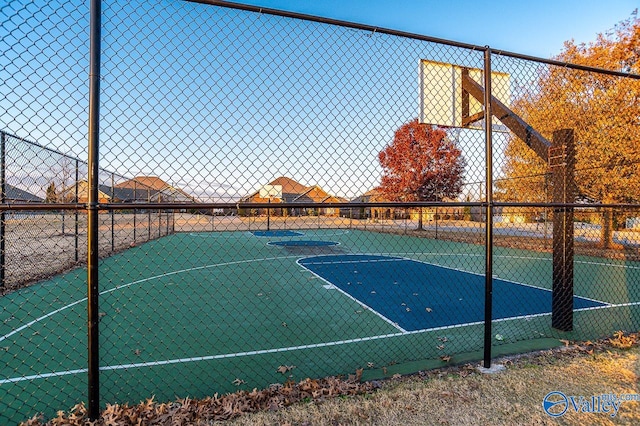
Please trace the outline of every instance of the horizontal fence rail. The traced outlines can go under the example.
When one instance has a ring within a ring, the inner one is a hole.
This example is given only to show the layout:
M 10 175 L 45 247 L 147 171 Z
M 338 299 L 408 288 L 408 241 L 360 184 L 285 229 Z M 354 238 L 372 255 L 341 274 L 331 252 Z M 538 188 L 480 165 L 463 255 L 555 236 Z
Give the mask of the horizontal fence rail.
M 30 2 L 11 0 L 0 8 L 0 143 L 0 424 L 18 423 L 40 415 L 47 420 L 83 401 L 92 420 L 108 404 L 195 398 L 332 376 L 378 379 L 452 364 L 483 361 L 488 368 L 496 356 L 558 346 L 560 340 L 591 340 L 640 327 L 640 163 L 637 101 L 640 79 L 636 65 L 613 64 L 609 70 L 566 61 L 564 56 L 552 60 L 365 25 L 215 0 L 162 2 L 70 1 Z

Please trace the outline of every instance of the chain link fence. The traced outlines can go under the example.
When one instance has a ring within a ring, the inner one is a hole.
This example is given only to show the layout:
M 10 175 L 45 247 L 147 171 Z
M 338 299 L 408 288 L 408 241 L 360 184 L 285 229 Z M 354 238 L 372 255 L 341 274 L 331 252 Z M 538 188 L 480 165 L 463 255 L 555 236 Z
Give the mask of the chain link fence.
M 12 0 L 0 7 L 0 75 L 2 295 L 0 299 L 0 420 L 14 423 L 42 413 L 47 419 L 81 401 L 93 405 L 204 396 L 333 375 L 359 374 L 364 380 L 477 360 L 556 345 L 559 339 L 593 339 L 639 327 L 640 229 L 637 108 L 630 98 L 639 92 L 639 77 L 364 26 L 217 2 L 138 2 L 102 1 L 99 80 L 99 171 L 94 179 L 89 171 L 89 114 L 90 12 L 88 2 Z M 99 333 L 99 348 L 87 330 L 87 315 Z M 92 256 L 99 256 L 97 282 L 91 281 Z M 87 218 L 94 210 L 99 220 L 94 234 Z M 93 370 L 90 357 L 98 357 L 98 371 Z M 98 254 L 87 249 L 97 238 Z M 97 285 L 97 306 L 89 293 Z
M 5 244 L 0 266 L 4 272 L 1 292 L 11 291 L 54 276 L 64 271 L 76 268 L 87 262 L 87 224 L 86 211 L 70 205 L 88 202 L 87 162 L 2 131 L 3 154 L 0 163 L 5 176 L 4 191 L 4 203 L 9 205 L 24 204 L 21 209 L 4 211 L 2 238 Z M 99 191 L 102 202 L 118 202 L 128 204 L 126 209 L 105 211 L 100 216 L 99 233 L 99 257 L 106 257 L 141 243 L 173 233 L 173 212 L 156 209 L 140 211 L 134 207 L 138 203 L 148 203 L 153 200 L 172 201 L 174 196 L 167 190 L 146 185 L 142 178 L 128 178 L 101 169 Z

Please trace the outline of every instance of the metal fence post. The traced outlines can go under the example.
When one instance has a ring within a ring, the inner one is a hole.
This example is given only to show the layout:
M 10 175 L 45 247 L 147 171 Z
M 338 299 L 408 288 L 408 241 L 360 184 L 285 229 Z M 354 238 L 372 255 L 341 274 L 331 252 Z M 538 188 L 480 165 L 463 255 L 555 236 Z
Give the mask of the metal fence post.
M 100 92 L 101 9 L 101 0 L 91 0 L 90 7 L 90 56 L 89 83 L 88 152 L 88 200 L 87 204 L 88 216 L 88 256 L 87 260 L 88 322 L 88 415 L 91 420 L 96 420 L 99 416 L 99 323 L 98 248 L 98 218 L 99 210 L 98 206 L 99 140 Z
M 491 368 L 492 321 L 492 308 L 493 276 L 492 272 L 493 248 L 493 200 L 492 151 L 492 117 L 491 98 L 492 94 L 491 83 L 491 50 L 488 45 L 484 53 L 484 84 L 485 88 L 484 95 L 485 142 L 486 144 L 485 160 L 486 176 L 486 207 L 485 230 L 485 285 L 484 352 L 484 368 Z
M 136 219 L 137 215 L 137 210 L 135 206 L 135 202 L 136 204 L 138 200 L 137 185 L 137 183 L 134 179 L 133 185 L 134 191 L 133 200 L 134 198 L 133 205 L 133 242 L 135 245 L 136 241 L 136 229 L 137 223 Z
M 115 211 L 112 209 L 110 209 L 111 223 L 111 253 L 115 252 Z M 114 174 L 112 171 L 111 186 L 111 197 L 110 202 L 114 204 L 115 192 L 115 179 Z
M 0 132 L 0 203 L 4 204 L 6 199 L 6 154 L 5 156 L 6 148 L 6 137 L 4 132 Z M 5 272 L 6 260 L 5 255 L 6 219 L 5 212 L 3 209 L 0 213 L 0 288 L 3 288 L 5 284 Z
M 147 236 L 147 240 L 150 241 L 151 239 L 151 228 L 152 224 L 151 213 L 151 209 L 147 209 L 147 225 L 148 229 Z M 150 197 L 150 188 L 148 188 L 147 191 L 147 202 L 149 203 L 151 202 Z
M 75 262 L 79 262 L 79 214 L 76 208 L 75 214 L 74 251 L 74 258 Z M 74 199 L 75 203 L 79 203 L 79 190 L 78 186 L 79 176 L 79 161 L 77 158 L 75 162 L 76 163 L 75 168 L 75 194 Z

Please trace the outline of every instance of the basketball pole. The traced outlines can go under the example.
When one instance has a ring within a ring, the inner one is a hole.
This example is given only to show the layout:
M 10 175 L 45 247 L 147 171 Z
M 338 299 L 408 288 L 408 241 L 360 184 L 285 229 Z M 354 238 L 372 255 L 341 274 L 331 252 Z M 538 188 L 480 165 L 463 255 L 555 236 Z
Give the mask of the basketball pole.
M 571 331 L 573 327 L 573 210 L 570 205 L 575 202 L 575 151 L 574 132 L 570 129 L 557 130 L 553 135 L 554 141 L 550 142 L 521 118 L 470 77 L 470 75 L 462 69 L 462 89 L 485 105 L 490 101 L 492 113 L 512 132 L 536 153 L 538 157 L 548 164 L 553 180 L 553 194 L 554 212 L 553 241 L 553 278 L 552 301 L 552 327 L 562 331 Z
M 492 203 L 490 168 L 491 168 L 491 119 L 494 115 L 542 159 L 548 164 L 553 177 L 554 187 L 553 202 L 560 205 L 554 208 L 553 251 L 552 327 L 561 331 L 571 331 L 573 327 L 573 212 L 571 205 L 575 200 L 575 154 L 573 130 L 567 129 L 554 132 L 554 142 L 550 142 L 498 99 L 491 94 L 490 61 L 490 50 L 488 46 L 485 52 L 484 88 L 469 75 L 468 69 L 461 68 L 462 92 L 463 96 L 462 121 L 463 125 L 484 118 L 486 123 L 485 130 L 487 156 L 486 233 L 487 254 L 486 259 L 485 323 L 490 324 L 490 299 L 492 277 L 491 273 L 492 225 L 491 219 Z M 469 94 L 485 106 L 483 113 L 467 116 L 469 108 L 464 105 L 469 99 Z M 489 363 L 491 337 L 489 325 L 485 328 L 485 365 Z
M 553 263 L 552 312 L 552 327 L 561 331 L 573 331 L 573 310 L 574 250 L 573 207 L 567 205 L 575 202 L 575 138 L 573 129 L 561 129 L 553 132 L 552 146 L 549 150 L 549 167 L 552 173 L 553 185 L 553 202 L 562 206 L 554 207 L 553 222 Z

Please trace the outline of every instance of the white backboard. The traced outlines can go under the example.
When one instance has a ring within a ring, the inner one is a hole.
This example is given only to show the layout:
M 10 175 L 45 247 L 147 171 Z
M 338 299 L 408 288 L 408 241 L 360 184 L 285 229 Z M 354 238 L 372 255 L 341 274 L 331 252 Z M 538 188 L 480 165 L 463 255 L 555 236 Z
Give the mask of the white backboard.
M 462 67 L 447 63 L 425 60 L 420 60 L 420 102 L 419 121 L 423 123 L 446 127 L 463 127 L 462 118 Z M 506 106 L 510 105 L 511 92 L 510 87 L 510 74 L 492 71 L 492 95 Z M 473 97 L 469 95 L 469 117 L 482 111 L 482 104 Z M 475 68 L 467 68 L 471 78 L 483 86 L 483 70 Z M 492 127 L 499 128 L 504 127 L 498 120 L 494 118 Z M 481 123 L 473 123 L 467 128 L 481 128 Z
M 260 190 L 259 194 L 261 198 L 267 198 L 272 199 L 276 198 L 281 199 L 282 197 L 282 185 L 264 185 Z

